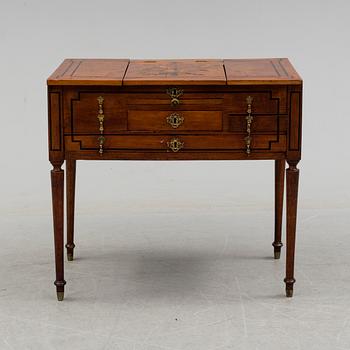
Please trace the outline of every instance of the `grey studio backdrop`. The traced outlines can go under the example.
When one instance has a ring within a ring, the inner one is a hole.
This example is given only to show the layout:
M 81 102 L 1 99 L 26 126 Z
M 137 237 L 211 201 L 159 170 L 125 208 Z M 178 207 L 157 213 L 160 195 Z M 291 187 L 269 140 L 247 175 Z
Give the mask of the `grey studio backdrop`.
M 1 66 L 1 169 L 1 190 L 0 209 L 2 213 L 24 214 L 37 213 L 50 214 L 49 165 L 47 158 L 47 121 L 46 78 L 64 58 L 80 57 L 115 58 L 191 58 L 289 57 L 304 79 L 303 136 L 303 158 L 300 164 L 300 208 L 344 208 L 349 206 L 349 188 L 348 135 L 349 121 L 347 117 L 349 65 L 349 5 L 347 1 L 185 1 L 107 1 L 15 1 L 2 2 L 0 14 Z M 144 163 L 116 161 L 109 163 L 78 162 L 77 211 L 93 210 L 94 214 L 122 207 L 144 208 L 148 206 L 162 207 L 197 208 L 218 205 L 251 206 L 272 208 L 273 162 L 152 162 Z
M 346 115 L 348 97 L 349 55 L 348 35 L 349 31 L 348 13 L 349 7 L 347 1 L 292 1 L 183 1 L 170 2 L 164 1 L 102 1 L 97 3 L 92 1 L 8 1 L 2 3 L 0 12 L 1 64 L 2 135 L 0 139 L 2 152 L 1 193 L 1 211 L 14 213 L 49 212 L 49 180 L 47 155 L 46 78 L 65 57 L 189 58 L 198 57 L 289 57 L 304 79 L 303 159 L 300 165 L 301 171 L 300 206 L 343 207 L 348 205 L 349 199 L 348 127 L 350 122 Z M 186 205 L 190 202 L 197 207 L 228 202 L 238 205 L 271 206 L 272 162 L 246 162 L 151 163 L 119 162 L 108 163 L 79 162 L 78 167 L 78 210 L 95 207 L 110 210 L 112 206 Z

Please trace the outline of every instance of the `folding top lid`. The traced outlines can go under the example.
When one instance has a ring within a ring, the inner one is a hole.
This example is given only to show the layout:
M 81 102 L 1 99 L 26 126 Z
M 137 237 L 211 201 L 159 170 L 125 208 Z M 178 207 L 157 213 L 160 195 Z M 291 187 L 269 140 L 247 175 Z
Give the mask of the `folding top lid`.
M 123 78 L 129 63 L 129 59 L 65 59 L 63 62 L 47 80 L 48 85 L 122 85 Z
M 268 58 L 264 59 L 225 59 L 224 63 L 227 79 L 227 85 L 258 84 L 301 84 L 302 80 L 287 58 Z
M 223 60 L 189 59 L 183 59 L 181 60 L 132 60 L 129 66 L 123 81 L 123 85 L 167 85 L 171 84 L 200 85 L 226 85 L 226 77 L 223 65 Z
M 138 60 L 118 59 L 66 59 L 47 80 L 48 85 L 155 85 L 235 85 L 258 84 L 301 84 L 302 80 L 287 58 L 272 58 L 270 59 L 192 59 L 170 60 Z

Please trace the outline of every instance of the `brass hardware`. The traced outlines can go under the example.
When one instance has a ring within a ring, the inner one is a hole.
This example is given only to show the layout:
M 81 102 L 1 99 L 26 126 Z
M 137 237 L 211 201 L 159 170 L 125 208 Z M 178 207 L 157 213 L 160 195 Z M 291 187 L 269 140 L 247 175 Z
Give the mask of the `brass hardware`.
M 103 146 L 105 141 L 105 137 L 104 136 L 100 136 L 98 137 L 99 145 L 99 152 L 101 156 L 103 153 Z
M 251 152 L 251 143 L 252 139 L 251 134 L 251 125 L 253 120 L 253 116 L 251 115 L 252 111 L 252 105 L 253 97 L 249 96 L 246 98 L 247 106 L 247 114 L 246 119 L 247 123 L 246 128 L 247 135 L 244 140 L 245 140 L 246 144 L 246 153 L 249 155 Z
M 64 292 L 58 292 L 57 290 L 56 294 L 57 292 L 57 300 L 59 301 L 63 301 L 64 297 Z
M 183 117 L 177 113 L 171 113 L 166 119 L 168 124 L 169 124 L 175 129 L 179 127 L 184 121 L 184 117 Z
M 286 289 L 286 297 L 293 297 L 293 289 Z
M 178 88 L 168 88 L 166 91 L 166 93 L 170 96 L 171 100 L 171 104 L 172 106 L 176 106 L 176 105 L 180 104 L 180 102 L 179 97 L 183 95 L 183 90 Z
M 173 138 L 168 142 L 167 143 L 168 147 L 174 152 L 177 152 L 184 147 L 184 142 L 177 138 Z
M 103 153 L 103 146 L 105 141 L 105 137 L 103 136 L 104 130 L 104 112 L 103 108 L 104 98 L 101 96 L 100 95 L 97 99 L 98 103 L 98 113 L 97 118 L 99 122 L 99 128 L 100 136 L 98 137 L 99 145 L 99 154 L 102 155 Z
M 67 248 L 67 257 L 68 261 L 73 261 L 73 254 L 75 246 L 75 244 L 73 243 L 68 243 L 64 246 Z

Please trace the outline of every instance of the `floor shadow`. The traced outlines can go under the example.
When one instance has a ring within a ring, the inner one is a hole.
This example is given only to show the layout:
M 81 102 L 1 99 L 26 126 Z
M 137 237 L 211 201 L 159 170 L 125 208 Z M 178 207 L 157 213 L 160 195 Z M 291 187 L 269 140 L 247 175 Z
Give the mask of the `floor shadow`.
M 104 291 L 106 299 L 115 300 L 121 298 L 128 301 L 137 300 L 151 300 L 175 298 L 182 296 L 193 298 L 201 294 L 216 295 L 222 295 L 226 298 L 238 298 L 239 294 L 234 277 L 244 274 L 244 278 L 258 279 L 264 274 L 264 270 L 261 266 L 261 262 L 274 261 L 273 257 L 230 254 L 219 254 L 213 251 L 192 252 L 151 250 L 145 251 L 124 251 L 102 252 L 89 257 L 76 257 L 76 263 L 88 263 L 90 272 L 101 280 L 101 286 L 109 279 L 108 288 L 112 288 L 109 293 Z M 266 279 L 273 278 L 270 274 L 271 269 L 266 268 Z

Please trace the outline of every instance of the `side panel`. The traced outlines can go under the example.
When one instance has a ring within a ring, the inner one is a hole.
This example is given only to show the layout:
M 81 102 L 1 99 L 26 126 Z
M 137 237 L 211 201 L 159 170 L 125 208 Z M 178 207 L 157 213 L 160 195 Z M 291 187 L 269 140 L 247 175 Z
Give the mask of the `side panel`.
M 63 93 L 62 89 L 54 87 L 48 87 L 48 133 L 49 155 L 49 159 L 52 164 L 61 162 L 64 158 L 64 146 L 63 123 Z
M 302 130 L 302 85 L 298 86 L 293 86 L 289 87 L 289 95 L 288 99 L 289 103 L 289 121 L 288 126 L 287 159 L 294 160 L 300 160 L 301 156 Z

